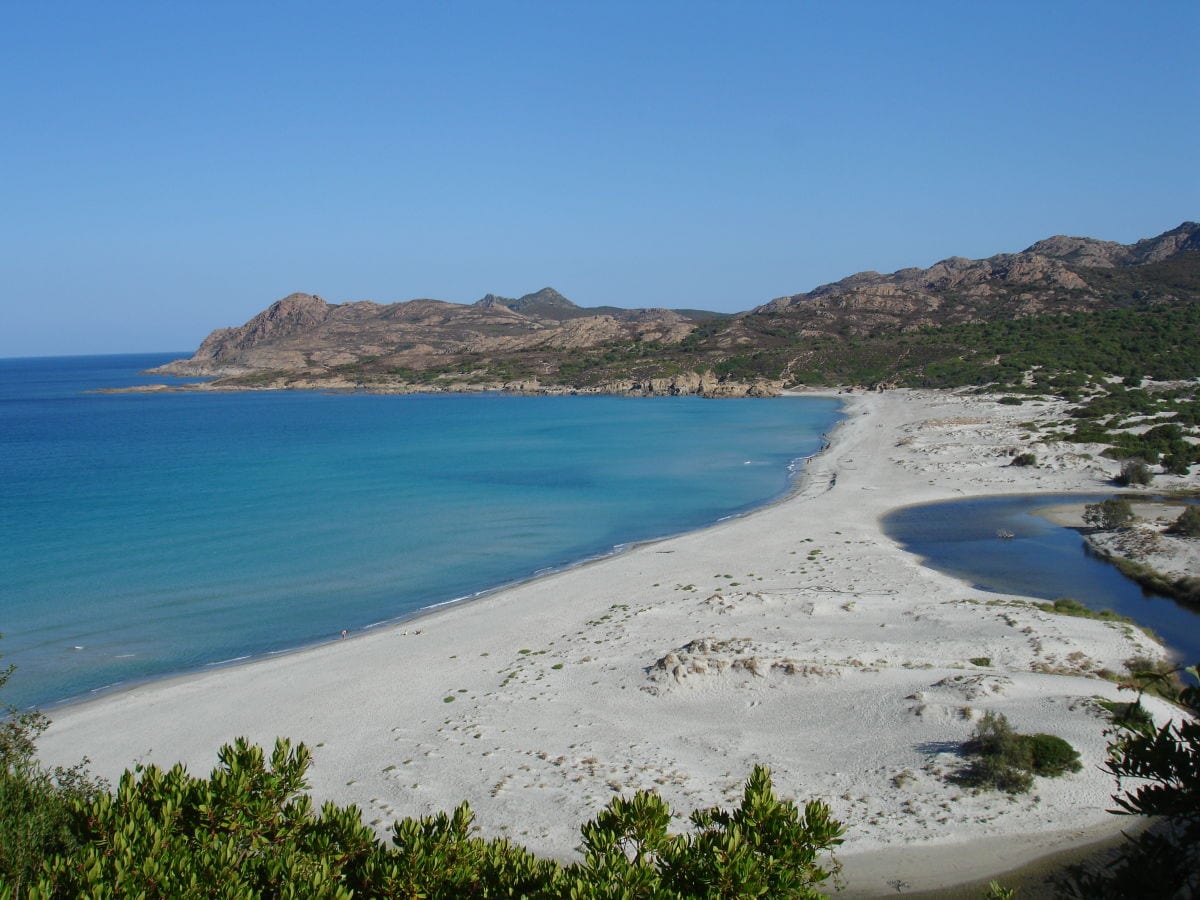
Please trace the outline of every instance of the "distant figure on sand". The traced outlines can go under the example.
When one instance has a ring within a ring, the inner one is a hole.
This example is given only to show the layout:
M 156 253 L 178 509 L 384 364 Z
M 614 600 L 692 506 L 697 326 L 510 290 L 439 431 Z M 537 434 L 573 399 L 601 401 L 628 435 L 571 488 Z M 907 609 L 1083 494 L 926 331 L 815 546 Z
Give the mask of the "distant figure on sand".
M 347 630 L 343 629 L 341 632 L 341 639 L 346 639 L 347 635 Z

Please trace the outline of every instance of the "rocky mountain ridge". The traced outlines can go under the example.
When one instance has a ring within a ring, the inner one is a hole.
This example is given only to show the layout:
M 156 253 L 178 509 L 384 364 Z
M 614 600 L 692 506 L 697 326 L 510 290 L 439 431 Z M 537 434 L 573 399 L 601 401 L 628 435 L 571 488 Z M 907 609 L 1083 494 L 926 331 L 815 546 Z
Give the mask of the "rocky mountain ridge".
M 367 361 L 378 369 L 423 370 L 465 355 L 545 351 L 560 352 L 622 339 L 676 342 L 689 333 L 704 314 L 683 314 L 668 310 L 585 309 L 577 306 L 550 287 L 514 300 L 489 295 L 471 305 L 424 299 L 384 305 L 365 300 L 332 305 L 317 295 L 294 293 L 279 300 L 241 326 L 216 330 L 207 336 L 191 359 L 175 361 L 155 370 L 164 374 L 221 378 L 265 371 L 286 371 L 314 377 L 335 368 Z
M 1162 235 L 1127 245 L 1087 238 L 1056 236 L 1038 242 L 1017 253 L 1005 253 L 978 260 L 951 257 L 926 268 L 906 268 L 887 275 L 865 271 L 805 293 L 778 298 L 752 310 L 750 314 L 768 318 L 782 316 L 807 320 L 795 324 L 811 333 L 838 332 L 867 333 L 887 326 L 910 330 L 924 326 L 954 324 L 1004 316 L 1016 318 L 1053 313 L 1084 311 L 1104 304 L 1104 293 L 1094 290 L 1085 269 L 1135 266 L 1160 262 L 1187 251 L 1200 250 L 1200 223 L 1186 222 Z
M 581 308 L 550 287 L 513 299 L 489 294 L 471 305 L 424 299 L 388 304 L 365 301 L 331 304 L 316 295 L 294 293 L 276 302 L 241 326 L 214 330 L 190 359 L 178 360 L 156 370 L 165 374 L 214 378 L 214 388 L 336 387 L 382 391 L 507 389 L 537 392 L 699 393 L 710 395 L 770 394 L 799 380 L 821 379 L 822 362 L 864 340 L 893 340 L 887 336 L 920 333 L 923 329 L 1105 310 L 1137 303 L 1168 303 L 1199 298 L 1200 223 L 1186 222 L 1169 232 L 1128 245 L 1088 238 L 1053 236 L 1016 253 L 1005 253 L 978 260 L 951 257 L 926 268 L 906 268 L 890 274 L 862 272 L 800 294 L 781 297 L 733 317 L 692 310 Z

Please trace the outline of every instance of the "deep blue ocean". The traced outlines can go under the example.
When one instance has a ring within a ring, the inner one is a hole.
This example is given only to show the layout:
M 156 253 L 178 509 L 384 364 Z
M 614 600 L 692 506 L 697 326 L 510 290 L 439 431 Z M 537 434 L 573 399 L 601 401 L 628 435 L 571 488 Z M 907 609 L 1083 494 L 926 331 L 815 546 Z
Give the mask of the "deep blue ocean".
M 184 354 L 127 355 L 0 360 L 0 657 L 18 667 L 0 702 L 45 705 L 123 684 L 329 640 L 439 604 L 613 551 L 621 545 L 690 530 L 761 505 L 787 491 L 795 460 L 813 454 L 841 412 L 836 400 L 811 398 L 717 401 L 694 398 L 518 397 L 498 394 L 381 396 L 311 392 L 96 394 L 91 389 L 164 381 L 138 372 Z

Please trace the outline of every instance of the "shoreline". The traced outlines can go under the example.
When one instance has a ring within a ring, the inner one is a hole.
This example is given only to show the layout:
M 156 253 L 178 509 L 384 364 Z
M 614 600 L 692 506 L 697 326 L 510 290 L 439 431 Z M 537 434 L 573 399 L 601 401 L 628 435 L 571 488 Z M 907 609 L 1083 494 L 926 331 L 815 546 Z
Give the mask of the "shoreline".
M 44 712 L 61 711 L 102 700 L 119 693 L 138 690 L 154 684 L 192 678 L 208 672 L 236 668 L 283 656 L 308 652 L 322 647 L 360 639 L 378 630 L 406 626 L 447 609 L 484 601 L 494 594 L 519 588 L 562 573 L 604 563 L 626 553 L 701 532 L 728 522 L 751 517 L 802 494 L 809 486 L 805 480 L 809 462 L 819 457 L 829 449 L 833 436 L 845 421 L 844 404 L 837 420 L 826 435 L 824 444 L 813 454 L 793 458 L 786 468 L 786 487 L 763 502 L 694 528 L 645 539 L 617 543 L 606 551 L 566 563 L 543 568 L 527 576 L 485 588 L 469 594 L 439 601 L 404 614 L 350 629 L 345 638 L 328 637 L 290 647 L 249 654 L 230 659 L 201 664 L 197 667 L 124 681 L 95 688 L 87 693 L 33 706 Z M 780 398 L 820 397 L 841 400 L 840 392 L 833 390 L 785 391 Z
M 754 762 L 770 765 L 781 797 L 825 799 L 848 828 L 842 854 L 848 888 L 858 896 L 894 894 L 883 865 L 893 850 L 919 862 L 963 841 L 982 848 L 970 877 L 916 864 L 910 890 L 931 890 L 999 873 L 1038 856 L 1049 836 L 1072 829 L 1115 833 L 1130 823 L 1105 812 L 1115 785 L 1095 768 L 1104 754 L 1103 719 L 1091 697 L 1118 698 L 1116 686 L 1093 675 L 1139 652 L 1162 655 L 1146 637 L 1035 610 L 987 607 L 984 593 L 926 568 L 882 534 L 879 517 L 898 506 L 995 493 L 1097 492 L 1109 461 L 1083 458 L 1072 444 L 1038 452 L 1047 463 L 1029 471 L 1006 466 L 1031 410 L 935 391 L 837 395 L 846 405 L 826 449 L 807 461 L 790 490 L 774 502 L 704 528 L 622 551 L 339 641 L 154 682 L 59 708 L 40 746 L 48 763 L 69 763 L 87 754 L 96 773 L 112 777 L 137 760 L 209 771 L 218 746 L 242 734 L 264 745 L 285 734 L 314 748 L 313 799 L 357 804 L 381 833 L 394 818 L 446 810 L 467 799 L 487 836 L 505 836 L 542 855 L 570 857 L 580 826 L 616 795 L 653 787 L 679 812 L 735 801 Z M 984 709 L 1002 710 L 1019 730 L 1059 733 L 1083 753 L 1084 772 L 1063 779 L 1039 779 L 1034 796 L 972 795 L 946 782 L 961 744 Z M 1005 858 L 987 847 L 1025 833 L 1032 842 Z M 1095 664 L 1066 666 L 1068 656 Z

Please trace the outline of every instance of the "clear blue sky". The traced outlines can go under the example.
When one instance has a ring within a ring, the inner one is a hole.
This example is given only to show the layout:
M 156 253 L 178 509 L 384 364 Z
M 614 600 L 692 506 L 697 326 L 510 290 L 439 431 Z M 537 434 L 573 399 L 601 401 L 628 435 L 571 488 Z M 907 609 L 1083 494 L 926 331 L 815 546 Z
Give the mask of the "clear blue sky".
M 489 291 L 514 297 L 550 284 L 581 305 L 686 306 L 735 311 L 851 274 L 1018 249 L 1057 232 L 1129 242 L 1200 216 L 1200 2 L 907 3 L 625 2 L 75 3 L 7 2 L 0 14 L 0 356 L 191 349 L 214 327 L 240 323 L 289 291 L 315 292 L 332 301 L 429 297 L 470 303 Z

